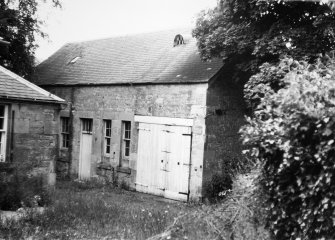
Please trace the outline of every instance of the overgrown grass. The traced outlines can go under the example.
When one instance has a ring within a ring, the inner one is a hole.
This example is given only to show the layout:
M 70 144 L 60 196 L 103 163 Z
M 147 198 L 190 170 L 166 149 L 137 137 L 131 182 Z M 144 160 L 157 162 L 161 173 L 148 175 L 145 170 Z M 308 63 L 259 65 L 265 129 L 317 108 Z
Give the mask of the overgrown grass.
M 257 176 L 258 172 L 251 172 L 253 173 L 240 175 L 234 180 L 233 191 L 229 193 L 225 200 L 216 204 L 195 206 L 192 210 L 185 215 L 177 219 L 174 224 L 167 228 L 164 233 L 151 238 L 149 240 L 156 240 L 165 239 L 167 235 L 172 239 L 211 239 L 234 240 L 266 240 L 270 239 L 269 233 L 264 226 L 264 215 L 262 207 L 259 203 L 258 192 L 254 181 Z
M 250 185 L 251 181 L 245 181 L 245 177 L 235 180 L 233 190 L 224 201 L 216 204 L 183 203 L 173 202 L 141 193 L 128 192 L 121 189 L 108 186 L 96 185 L 92 182 L 85 186 L 85 183 L 61 182 L 52 195 L 54 200 L 50 207 L 46 209 L 44 213 L 39 215 L 32 212 L 18 222 L 10 221 L 0 224 L 0 238 L 11 239 L 26 239 L 30 237 L 36 239 L 146 239 L 151 237 L 152 240 L 165 239 L 218 239 L 251 240 L 264 240 L 269 239 L 268 232 L 264 229 L 261 210 L 259 211 L 254 193 L 254 186 Z
M 179 213 L 180 208 L 178 204 L 172 204 L 164 202 L 150 200 L 148 196 L 144 196 L 140 194 L 127 193 L 122 190 L 101 189 L 95 190 L 75 191 L 69 186 L 65 187 L 57 190 L 53 193 L 54 202 L 43 214 L 39 215 L 31 213 L 17 222 L 9 221 L 1 224 L 0 229 L 0 238 L 13 239 L 25 239 L 29 237 L 33 237 L 33 239 L 100 239 L 106 237 L 114 239 L 145 239 L 161 232 L 168 226 Z

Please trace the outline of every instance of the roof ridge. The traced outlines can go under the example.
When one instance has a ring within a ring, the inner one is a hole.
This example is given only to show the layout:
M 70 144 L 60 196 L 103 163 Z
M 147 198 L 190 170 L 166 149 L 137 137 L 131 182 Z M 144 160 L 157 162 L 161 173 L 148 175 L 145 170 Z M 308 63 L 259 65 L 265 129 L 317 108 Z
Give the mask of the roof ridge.
M 64 102 L 66 101 L 62 99 L 41 88 L 25 79 L 16 74 L 0 65 L 0 70 L 4 73 L 13 78 L 19 82 L 36 91 L 43 95 L 51 98 L 55 100 L 55 101 Z
M 92 42 L 96 41 L 113 39 L 120 38 L 124 38 L 128 37 L 144 35 L 149 34 L 159 33 L 171 31 L 176 30 L 188 30 L 191 32 L 188 34 L 192 34 L 192 27 L 188 27 L 184 26 L 186 27 L 172 28 L 161 30 L 154 30 L 146 32 L 130 33 L 126 34 L 118 35 L 107 37 L 91 39 L 92 40 L 86 40 L 66 42 L 63 46 L 70 44 L 76 44 Z M 180 34 L 179 32 L 175 34 Z

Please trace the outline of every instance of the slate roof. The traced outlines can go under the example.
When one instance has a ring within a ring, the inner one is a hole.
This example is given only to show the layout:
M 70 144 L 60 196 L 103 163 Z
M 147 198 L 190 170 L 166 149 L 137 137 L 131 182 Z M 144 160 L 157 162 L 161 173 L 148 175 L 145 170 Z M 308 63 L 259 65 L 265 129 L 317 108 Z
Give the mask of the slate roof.
M 34 82 L 39 85 L 68 85 L 123 84 L 156 83 L 180 83 L 207 82 L 211 77 L 215 75 L 222 66 L 222 60 L 214 60 L 211 62 L 202 62 L 196 46 L 196 40 L 191 37 L 191 30 L 168 30 L 158 32 L 138 34 L 83 42 L 71 43 L 67 44 L 38 66 Z M 184 38 L 185 44 L 180 45 L 173 47 L 174 38 L 177 34 L 181 34 Z
M 0 99 L 10 99 L 30 101 L 46 102 L 65 103 L 64 100 L 48 92 L 39 87 L 24 79 L 12 72 L 1 66 L 0 67 Z

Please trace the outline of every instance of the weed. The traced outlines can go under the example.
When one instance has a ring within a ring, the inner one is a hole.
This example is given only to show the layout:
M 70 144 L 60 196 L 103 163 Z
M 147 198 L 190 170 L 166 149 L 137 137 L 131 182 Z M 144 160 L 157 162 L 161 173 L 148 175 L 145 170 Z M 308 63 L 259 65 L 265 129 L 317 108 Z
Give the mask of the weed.
M 223 201 L 219 201 L 215 204 L 198 206 L 193 208 L 190 212 L 175 219 L 174 223 L 163 232 L 156 236 L 150 238 L 150 240 L 169 239 L 224 239 L 247 240 L 265 240 L 270 239 L 269 233 L 264 227 L 264 216 L 258 207 L 258 193 L 253 180 L 257 177 L 257 173 L 252 173 L 248 175 L 238 175 L 234 182 L 234 186 L 232 190 Z
M 120 188 L 124 190 L 129 190 L 130 189 L 128 184 L 123 178 L 120 184 Z
M 225 198 L 232 188 L 232 184 L 233 182 L 231 176 L 228 174 L 223 174 L 214 173 L 210 181 L 206 182 L 204 187 L 205 197 L 207 197 L 210 202 L 216 202 Z

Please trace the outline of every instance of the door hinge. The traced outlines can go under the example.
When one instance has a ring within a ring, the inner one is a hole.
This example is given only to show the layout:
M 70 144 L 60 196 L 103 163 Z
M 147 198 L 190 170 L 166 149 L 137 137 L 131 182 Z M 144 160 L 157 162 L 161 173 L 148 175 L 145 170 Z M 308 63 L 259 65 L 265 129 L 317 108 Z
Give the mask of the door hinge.
M 161 130 L 168 133 L 174 133 L 174 132 L 167 130 Z
M 140 128 L 136 128 L 139 130 L 147 131 L 151 131 L 152 130 Z
M 135 185 L 139 185 L 144 187 L 148 187 L 148 185 L 136 182 L 135 181 Z
M 192 136 L 194 134 L 191 133 L 189 134 L 182 134 L 182 136 Z
M 186 195 L 188 196 L 189 194 L 189 192 L 185 193 L 186 192 L 178 192 L 179 194 Z

